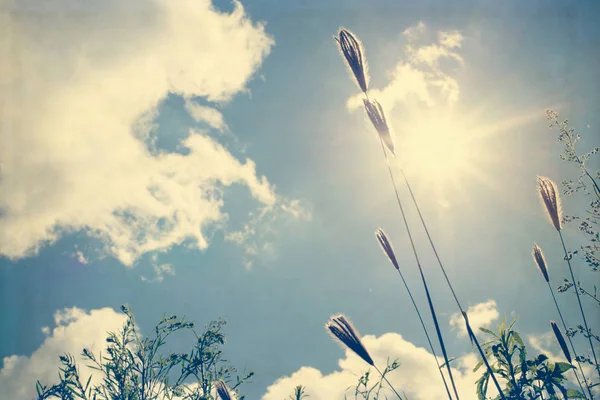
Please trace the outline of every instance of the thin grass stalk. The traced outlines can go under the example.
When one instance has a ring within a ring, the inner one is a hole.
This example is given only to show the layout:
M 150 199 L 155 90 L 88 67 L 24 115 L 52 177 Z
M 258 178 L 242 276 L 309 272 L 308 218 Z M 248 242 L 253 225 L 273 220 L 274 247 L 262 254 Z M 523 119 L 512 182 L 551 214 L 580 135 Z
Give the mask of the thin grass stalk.
M 384 250 L 397 271 L 404 285 L 419 319 L 421 325 L 427 340 L 428 344 L 433 356 L 441 376 L 448 398 L 452 400 L 452 398 L 447 382 L 440 365 L 433 345 L 427 329 L 425 325 L 419 309 L 417 305 L 406 281 L 400 269 L 393 251 L 389 242 L 386 237 L 387 244 L 390 246 L 390 255 L 384 248 Z
M 480 354 L 490 376 L 499 393 L 500 397 L 504 400 L 507 400 L 496 378 L 484 352 L 479 343 L 477 338 L 474 333 L 472 329 L 468 319 L 467 312 L 461 309 L 461 313 L 465 321 L 468 334 L 471 342 L 475 344 Z
M 400 400 L 402 400 L 402 398 L 392 385 L 387 378 L 377 366 L 373 365 L 373 367 L 377 370 L 380 375 L 390 387 L 392 390 Z
M 590 335 L 589 334 L 590 332 L 581 301 L 579 292 L 575 286 L 575 291 L 579 307 L 582 317 L 587 334 L 588 332 L 587 338 L 589 342 L 592 353 L 594 360 L 596 372 L 600 378 L 600 366 L 598 362 L 593 343 Z M 564 252 L 565 258 L 564 258 L 567 263 L 572 280 L 576 286 L 576 282 L 568 253 L 561 230 L 558 230 L 558 232 Z
M 575 347 L 569 335 L 566 335 L 568 341 L 570 345 L 582 376 L 583 381 L 584 381 L 591 400 L 595 399 L 594 398 L 589 384 L 577 355 Z M 554 292 L 549 282 L 547 282 L 548 287 L 550 291 L 560 319 L 564 330 L 567 333 L 568 329 L 559 306 L 556 299 Z M 577 373 L 576 370 L 573 370 L 579 385 L 582 390 L 583 394 L 585 391 Z
M 470 329 L 469 321 L 464 313 L 460 304 L 439 257 L 417 203 L 404 172 L 401 168 L 401 170 L 413 201 L 417 209 L 420 218 L 430 243 L 435 255 L 459 308 L 463 314 L 468 329 Z M 472 339 L 476 343 L 481 355 L 484 360 L 490 374 L 499 392 L 502 399 L 505 399 L 501 389 L 478 342 L 476 337 L 472 334 Z M 383 141 L 380 134 L 380 139 L 383 150 L 385 156 L 392 181 L 399 205 L 402 208 L 397 189 L 393 176 Z M 359 59 L 353 54 L 349 57 L 343 52 L 349 65 L 354 72 L 353 64 L 354 58 Z M 359 54 L 362 62 L 362 48 L 359 43 L 357 48 L 360 50 L 355 53 Z M 366 81 L 364 87 L 360 87 L 368 98 Z M 451 369 L 448 369 L 450 376 L 453 386 L 455 385 L 451 374 Z M 355 78 L 360 79 L 355 72 Z M 341 40 L 337 40 L 341 46 Z M 360 81 L 358 86 L 362 86 Z M 369 113 L 369 109 L 367 107 L 367 113 Z M 448 361 L 446 359 L 446 365 L 448 365 Z M 408 224 L 406 224 L 407 230 L 408 228 Z M 379 108 L 378 111 L 382 112 Z M 364 65 L 366 65 L 366 59 Z
M 543 252 L 537 244 L 534 244 L 532 255 L 535 262 L 546 282 L 562 324 L 562 325 L 566 333 L 568 329 L 557 301 L 551 285 L 546 262 Z M 592 392 L 582 367 L 579 361 L 575 347 L 569 335 L 566 335 L 570 346 L 581 373 L 591 400 L 594 399 Z M 575 377 L 581 389 L 581 393 L 586 393 L 584 389 L 576 370 L 574 370 Z
M 506 399 L 483 351 L 479 343 L 477 338 L 474 334 L 465 312 L 460 303 L 444 267 L 428 229 L 425 221 L 406 175 L 402 167 L 400 165 L 400 170 L 410 194 L 412 200 L 414 204 L 423 227 L 431 247 L 448 285 L 459 309 L 463 315 L 467 328 L 471 332 L 470 336 L 473 343 L 474 342 L 477 348 L 500 395 L 503 400 Z M 392 174 L 391 168 L 388 160 L 388 167 L 391 176 Z M 395 183 L 393 188 L 397 191 Z
M 450 364 L 445 345 L 435 310 L 421 265 L 406 217 L 396 186 L 391 167 L 387 154 L 383 139 L 380 137 L 381 144 L 383 153 L 387 163 L 390 176 L 402 217 L 409 239 L 411 246 L 420 274 L 425 290 L 428 303 L 438 338 L 442 351 L 445 363 L 456 399 L 459 400 L 458 392 L 454 380 Z

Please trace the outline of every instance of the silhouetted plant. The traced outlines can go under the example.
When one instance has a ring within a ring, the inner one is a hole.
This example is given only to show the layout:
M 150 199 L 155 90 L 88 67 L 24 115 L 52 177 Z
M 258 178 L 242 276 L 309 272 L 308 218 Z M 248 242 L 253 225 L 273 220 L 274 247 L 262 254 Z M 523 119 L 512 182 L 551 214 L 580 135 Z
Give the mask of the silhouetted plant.
M 382 379 L 386 381 L 393 392 L 397 395 L 398 399 L 402 400 L 401 396 L 398 393 L 393 386 L 388 380 L 385 375 L 375 364 L 372 358 L 362 343 L 359 333 L 345 316 L 341 314 L 332 316 L 326 325 L 326 328 L 333 338 L 338 341 L 352 351 L 367 363 L 378 371 Z
M 536 244 L 533 245 L 532 255 L 535 263 L 542 274 L 546 282 L 562 324 L 564 329 L 567 330 L 566 323 L 551 286 L 547 263 L 542 249 Z M 590 398 L 594 398 L 590 386 L 580 362 L 577 357 L 576 349 L 569 335 L 567 337 L 569 344 L 577 362 L 584 383 L 582 384 L 576 371 L 574 371 L 577 381 L 583 393 L 583 384 L 586 386 Z M 571 362 L 570 357 L 568 362 Z
M 294 392 L 291 396 L 289 396 L 287 400 L 301 400 L 310 397 L 305 392 L 305 388 L 301 385 L 299 385 L 295 387 Z
M 395 155 L 393 143 L 390 134 L 390 128 L 381 105 L 374 99 L 369 99 L 366 84 L 362 89 L 366 97 L 363 101 L 367 115 L 378 134 L 390 177 L 397 201 L 417 265 L 424 284 L 429 306 L 445 361 L 456 398 L 458 400 L 459 396 L 453 379 L 441 332 L 427 285 L 421 266 L 416 248 L 406 216 L 402 202 L 399 195 L 389 159 L 387 155 L 386 147 Z M 399 162 L 397 167 L 400 171 L 427 237 L 428 241 L 455 301 L 463 317 L 470 340 L 474 343 L 484 361 L 492 380 L 501 393 L 501 389 L 487 361 L 476 336 L 473 331 L 466 312 L 460 303 L 444 267 L 410 184 L 402 167 Z M 346 33 L 359 44 L 361 43 L 356 36 L 345 29 L 341 29 L 340 37 L 337 41 L 349 67 L 353 71 L 357 70 L 355 60 L 359 57 L 350 57 L 341 37 L 342 32 Z M 360 61 L 366 65 L 366 60 L 363 54 L 362 45 L 357 45 Z M 355 78 L 359 81 L 359 75 L 355 72 Z M 502 398 L 504 394 L 500 393 Z
M 516 319 L 507 327 L 505 318 L 499 326 L 497 333 L 485 328 L 479 328 L 493 338 L 483 344 L 484 350 L 487 357 L 491 362 L 492 369 L 504 382 L 504 396 L 509 399 L 521 400 L 548 399 L 561 399 L 557 396 L 558 392 L 567 399 L 580 398 L 585 398 L 582 392 L 565 386 L 567 379 L 564 374 L 575 367 L 569 363 L 559 362 L 553 363 L 549 361 L 547 356 L 542 354 L 532 359 L 528 359 L 527 349 L 517 331 L 513 329 Z M 488 399 L 487 395 L 489 378 L 489 372 L 486 370 L 477 382 L 477 395 L 480 400 Z M 483 364 L 483 359 L 474 368 L 475 373 Z M 568 352 L 564 338 L 561 347 Z M 558 327 L 554 324 L 553 329 Z
M 106 354 L 97 356 L 87 349 L 83 349 L 82 357 L 89 362 L 88 366 L 97 372 L 101 380 L 99 384 L 92 384 L 92 375 L 83 383 L 74 358 L 67 354 L 59 357 L 63 366 L 60 370 L 58 383 L 47 387 L 38 381 L 36 387 L 38 400 L 56 398 L 68 400 L 109 400 L 150 400 L 178 398 L 184 400 L 215 400 L 211 393 L 220 387 L 216 382 L 232 381 L 232 377 L 236 370 L 224 357 L 221 348 L 225 343 L 225 337 L 221 330 L 226 324 L 224 320 L 211 321 L 200 335 L 194 331 L 194 324 L 176 316 L 163 316 L 151 334 L 145 338 L 141 337 L 135 324 L 134 316 L 128 306 L 122 306 L 121 310 L 126 314 L 127 320 L 119 332 L 108 332 Z M 163 355 L 161 351 L 169 335 L 182 330 L 192 331 L 195 336 L 195 344 L 189 353 L 170 353 Z M 251 372 L 242 377 L 237 376 L 231 389 L 234 390 L 254 376 Z
M 366 400 L 380 400 L 382 395 L 387 399 L 386 393 L 382 393 L 383 385 L 382 385 L 385 378 L 388 374 L 396 370 L 400 365 L 397 359 L 390 363 L 389 359 L 385 369 L 381 373 L 378 379 L 372 382 L 371 373 L 369 370 L 359 377 L 357 384 L 353 387 L 347 389 L 346 391 L 353 390 L 353 397 L 355 400 L 359 399 Z M 344 399 L 348 400 L 348 395 L 344 395 Z
M 452 399 L 448 385 L 442 371 L 442 366 L 439 362 L 429 334 L 420 312 L 409 287 L 400 268 L 392 246 L 386 234 L 381 228 L 376 231 L 376 237 L 382 249 L 390 261 L 397 271 L 410 298 L 412 305 L 416 312 L 430 349 L 443 382 L 448 398 Z M 444 350 L 445 362 L 444 364 L 450 372 L 450 361 L 447 357 L 446 353 Z M 438 328 L 436 324 L 436 331 L 441 334 Z
M 573 163 L 579 168 L 578 178 L 562 181 L 563 193 L 567 195 L 581 194 L 583 199 L 587 200 L 591 198 L 583 215 L 566 215 L 563 219 L 564 223 L 577 223 L 585 242 L 580 245 L 578 249 L 569 251 L 564 245 L 565 259 L 570 267 L 571 262 L 574 256 L 578 256 L 589 266 L 591 271 L 600 271 L 600 259 L 598 255 L 600 248 L 600 171 L 591 171 L 588 166 L 590 159 L 600 151 L 600 147 L 594 147 L 586 153 L 581 154 L 576 147 L 581 138 L 569 124 L 568 120 L 560 121 L 558 113 L 552 110 L 546 110 L 547 117 L 550 121 L 550 127 L 558 129 L 559 133 L 558 140 L 565 145 L 560 158 L 568 162 Z M 587 325 L 583 312 L 582 315 L 584 324 L 569 329 L 565 332 L 567 336 L 581 335 L 588 339 L 592 352 L 591 358 L 584 355 L 576 356 L 576 360 L 592 365 L 596 369 L 598 377 L 600 377 L 600 365 L 596 356 L 592 341 L 600 342 L 600 338 Z M 581 305 L 580 295 L 585 295 L 597 305 L 600 305 L 600 300 L 597 295 L 595 284 L 593 290 L 584 288 L 571 273 L 571 280 L 564 278 L 564 284 L 558 287 L 558 292 L 565 292 L 572 288 L 577 295 L 578 301 Z
M 567 264 L 572 281 L 576 281 L 574 275 L 571 260 L 572 256 L 569 255 L 562 232 L 562 220 L 561 201 L 556 184 L 548 178 L 544 177 L 538 177 L 538 188 L 540 197 L 547 213 L 551 221 L 558 233 L 564 253 L 564 259 Z M 600 365 L 596 356 L 594 345 L 592 341 L 592 336 L 588 333 L 591 333 L 583 307 L 579 290 L 574 290 L 583 322 L 584 331 L 584 335 L 588 339 L 593 360 L 593 364 L 600 377 Z

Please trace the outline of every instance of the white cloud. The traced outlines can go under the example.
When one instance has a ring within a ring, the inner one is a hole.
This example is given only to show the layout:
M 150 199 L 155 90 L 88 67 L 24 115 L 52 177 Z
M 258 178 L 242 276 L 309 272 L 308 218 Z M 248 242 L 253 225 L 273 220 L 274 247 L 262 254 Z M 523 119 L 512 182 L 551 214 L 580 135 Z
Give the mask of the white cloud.
M 3 365 L 0 371 L 0 400 L 27 400 L 35 397 L 35 387 L 36 379 L 47 385 L 57 383 L 57 375 L 60 364 L 58 357 L 66 352 L 72 354 L 78 362 L 82 378 L 87 379 L 92 370 L 86 367 L 80 355 L 85 347 L 97 355 L 102 350 L 106 348 L 106 331 L 118 331 L 125 321 L 126 316 L 109 308 L 104 308 L 87 312 L 78 308 L 67 308 L 54 314 L 55 326 L 52 330 L 48 326 L 42 329 L 46 336 L 44 343 L 29 356 L 21 355 L 12 355 L 3 359 Z
M 277 197 L 266 178 L 257 175 L 253 160 L 236 160 L 225 147 L 199 131 L 192 131 L 182 145 L 189 150 L 189 154 L 157 153 L 148 148 L 157 104 L 170 92 L 189 98 L 195 96 L 222 103 L 243 90 L 274 43 L 261 25 L 250 21 L 239 2 L 231 13 L 218 12 L 208 0 L 148 0 L 84 2 L 74 0 L 20 1 L 0 0 L 0 52 L 5 55 L 0 61 L 0 107 L 2 111 L 0 130 L 0 254 L 15 259 L 33 254 L 43 245 L 56 241 L 64 232 L 84 230 L 104 240 L 107 251 L 126 265 L 132 265 L 142 253 L 166 249 L 189 238 L 201 250 L 209 245 L 204 232 L 210 225 L 223 220 L 221 188 L 236 183 L 244 185 L 263 206 L 275 204 Z
M 188 112 L 193 119 L 197 122 L 204 122 L 217 130 L 222 131 L 227 128 L 222 113 L 216 109 L 211 107 L 203 106 L 189 99 L 185 99 L 185 107 Z
M 390 360 L 398 358 L 401 365 L 395 372 L 391 373 L 388 377 L 393 386 L 401 393 L 405 393 L 407 398 L 418 400 L 428 400 L 446 398 L 446 393 L 436 365 L 430 353 L 423 348 L 417 347 L 405 340 L 400 335 L 393 333 L 388 333 L 378 337 L 368 335 L 364 336 L 363 342 L 377 365 L 381 368 L 385 367 L 388 356 Z M 312 400 L 320 400 L 343 399 L 345 394 L 352 395 L 346 390 L 355 386 L 359 378 L 368 368 L 364 361 L 354 354 L 347 350 L 344 358 L 339 360 L 339 369 L 329 374 L 324 374 L 315 368 L 303 367 L 289 376 L 282 377 L 268 387 L 267 392 L 263 395 L 262 400 L 279 400 L 288 396 L 292 393 L 294 387 L 298 385 L 306 386 L 306 392 Z M 467 354 L 454 361 L 453 375 L 462 400 L 476 400 L 475 383 L 479 376 L 471 371 L 478 361 L 474 354 Z M 444 362 L 440 358 L 440 364 Z
M 475 334 L 480 326 L 486 328 L 490 326 L 492 322 L 499 318 L 496 301 L 492 299 L 485 302 L 477 304 L 468 308 L 467 313 L 470 324 Z M 462 314 L 456 313 L 450 316 L 450 326 L 458 331 L 459 336 L 467 337 L 467 331 Z
M 370 95 L 378 100 L 387 111 L 391 110 L 397 103 L 407 107 L 416 107 L 423 104 L 428 107 L 439 105 L 453 105 L 458 99 L 461 92 L 457 81 L 448 74 L 445 68 L 440 67 L 440 59 L 453 59 L 459 67 L 465 63 L 457 50 L 461 47 L 463 36 L 459 31 L 438 31 L 435 39 L 428 40 L 429 29 L 423 22 L 419 23 L 404 30 L 402 35 L 407 41 L 404 57 L 389 73 L 389 82 L 383 89 L 370 89 Z M 362 107 L 362 95 L 351 96 L 347 103 L 348 108 L 352 109 Z
M 74 256 L 80 264 L 88 264 L 88 262 L 89 262 L 85 256 L 82 251 L 79 250 L 75 252 Z
M 438 39 L 440 44 L 446 48 L 450 48 L 461 47 L 463 39 L 463 36 L 460 31 L 453 30 L 455 31 L 442 31 L 438 32 Z

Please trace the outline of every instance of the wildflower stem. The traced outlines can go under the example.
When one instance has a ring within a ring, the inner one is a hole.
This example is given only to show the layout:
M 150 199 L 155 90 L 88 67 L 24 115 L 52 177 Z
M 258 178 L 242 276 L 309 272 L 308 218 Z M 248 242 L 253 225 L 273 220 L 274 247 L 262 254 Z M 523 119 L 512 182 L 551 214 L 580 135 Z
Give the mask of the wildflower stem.
M 406 217 L 397 189 L 384 143 L 382 138 L 380 137 L 381 146 L 387 163 L 388 169 L 397 200 L 412 249 L 420 274 L 425 290 L 429 306 L 432 316 L 438 338 L 442 351 L 445 363 L 453 389 L 456 399 L 459 400 L 459 396 L 455 385 L 449 360 L 443 338 L 434 307 L 418 255 Z M 452 398 L 449 392 L 447 384 L 438 363 L 438 368 L 440 372 L 450 399 Z M 420 315 L 419 311 L 417 310 L 428 340 L 429 338 L 423 322 Z M 416 309 L 416 305 L 411 294 L 411 300 L 413 300 L 413 304 Z M 437 364 L 437 358 L 434 352 L 434 355 Z M 431 342 L 429 342 L 430 346 L 432 347 Z
M 558 304 L 553 290 L 549 282 L 547 284 L 551 294 L 559 316 L 564 329 L 565 329 L 565 334 L 573 352 L 573 354 L 580 370 L 591 400 L 595 399 L 594 398 L 581 365 L 578 359 L 578 357 L 570 336 L 566 333 L 568 329 Z M 575 369 L 574 373 L 578 383 L 583 393 L 584 393 L 583 386 Z
M 558 231 L 559 235 L 565 256 L 566 261 L 570 272 L 571 277 L 574 283 L 576 282 L 567 249 L 564 240 L 562 233 L 559 229 Z M 590 332 L 585 315 L 581 301 L 579 292 L 576 286 L 575 290 L 576 296 L 586 331 L 586 332 Z M 588 336 L 588 339 L 594 360 L 596 371 L 600 377 L 600 365 L 598 362 L 592 341 L 590 336 Z
M 373 366 L 378 372 L 386 383 L 390 386 L 391 390 L 395 393 L 399 400 L 403 400 L 402 398 L 392 385 L 387 378 L 376 365 L 373 365 Z

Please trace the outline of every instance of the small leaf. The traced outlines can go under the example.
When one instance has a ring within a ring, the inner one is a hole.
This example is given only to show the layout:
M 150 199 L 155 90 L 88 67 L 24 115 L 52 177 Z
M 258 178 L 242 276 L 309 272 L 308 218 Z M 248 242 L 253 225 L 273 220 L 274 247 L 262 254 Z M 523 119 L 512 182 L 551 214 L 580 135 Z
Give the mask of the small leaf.
M 582 393 L 577 390 L 573 389 L 568 389 L 566 393 L 566 398 L 570 399 L 573 398 L 585 398 L 585 397 Z
M 568 363 L 562 362 L 559 362 L 555 363 L 556 368 L 555 371 L 559 371 L 561 373 L 565 372 L 571 369 L 575 368 L 575 367 Z

